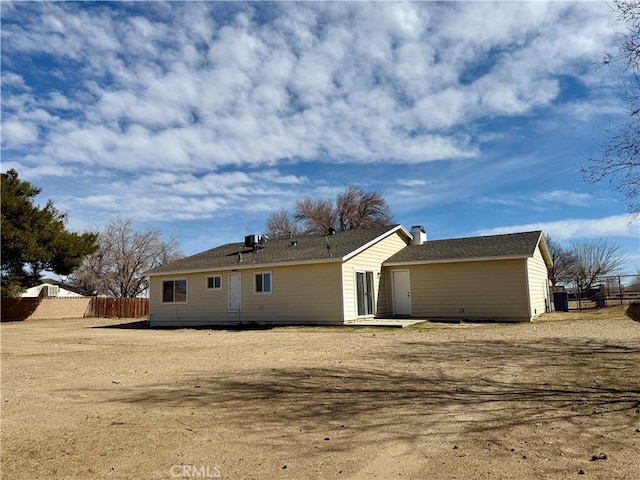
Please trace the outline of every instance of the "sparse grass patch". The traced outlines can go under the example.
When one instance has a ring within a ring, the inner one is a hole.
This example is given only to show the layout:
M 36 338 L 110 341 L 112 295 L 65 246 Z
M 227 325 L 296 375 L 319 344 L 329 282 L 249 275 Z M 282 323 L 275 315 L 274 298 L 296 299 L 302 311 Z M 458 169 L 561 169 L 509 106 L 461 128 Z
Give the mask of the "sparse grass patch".
M 534 322 L 564 321 L 571 320 L 588 321 L 609 319 L 613 320 L 617 319 L 624 320 L 625 318 L 628 305 L 617 305 L 614 306 L 598 309 L 571 310 L 568 312 L 552 312 L 546 313 L 534 319 Z
M 208 466 L 223 478 L 342 479 L 398 478 L 421 479 L 570 478 L 582 469 L 592 478 L 636 478 L 640 468 L 640 324 L 631 321 L 625 306 L 557 315 L 553 319 L 520 324 L 442 324 L 401 329 L 293 327 L 253 330 L 93 328 L 120 325 L 122 320 L 83 319 L 63 321 L 42 321 L 2 325 L 2 478 L 135 478 L 172 479 L 172 465 Z M 605 453 L 608 458 L 593 462 L 590 458 Z

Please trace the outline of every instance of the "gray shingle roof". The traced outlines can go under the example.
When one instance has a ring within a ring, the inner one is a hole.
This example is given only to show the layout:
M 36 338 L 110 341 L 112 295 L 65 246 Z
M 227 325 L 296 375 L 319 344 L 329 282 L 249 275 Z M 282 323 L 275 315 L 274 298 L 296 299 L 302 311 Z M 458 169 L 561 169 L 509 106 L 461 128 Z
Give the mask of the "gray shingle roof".
M 408 262 L 441 262 L 455 260 L 468 260 L 481 258 L 504 257 L 527 257 L 533 255 L 541 235 L 541 230 L 521 233 L 441 240 L 430 241 L 418 246 L 410 245 L 388 259 L 384 264 Z
M 389 226 L 339 232 L 332 235 L 306 235 L 283 239 L 268 239 L 263 248 L 255 250 L 244 246 L 244 242 L 226 244 L 173 262 L 148 271 L 146 275 L 151 275 L 192 271 L 205 271 L 210 269 L 233 268 L 240 268 L 244 266 L 256 266 L 280 263 L 296 263 L 314 261 L 338 261 L 353 252 L 386 233 L 390 233 L 402 227 L 398 225 L 393 227 Z M 238 260 L 242 253 L 242 263 Z

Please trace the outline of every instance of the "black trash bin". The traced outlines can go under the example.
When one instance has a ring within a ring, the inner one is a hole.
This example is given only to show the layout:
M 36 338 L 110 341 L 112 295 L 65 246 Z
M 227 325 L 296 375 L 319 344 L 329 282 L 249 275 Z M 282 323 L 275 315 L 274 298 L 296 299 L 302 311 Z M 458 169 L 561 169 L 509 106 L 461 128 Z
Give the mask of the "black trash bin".
M 553 292 L 554 302 L 554 311 L 562 311 L 566 312 L 569 310 L 569 306 L 568 293 L 564 291 Z

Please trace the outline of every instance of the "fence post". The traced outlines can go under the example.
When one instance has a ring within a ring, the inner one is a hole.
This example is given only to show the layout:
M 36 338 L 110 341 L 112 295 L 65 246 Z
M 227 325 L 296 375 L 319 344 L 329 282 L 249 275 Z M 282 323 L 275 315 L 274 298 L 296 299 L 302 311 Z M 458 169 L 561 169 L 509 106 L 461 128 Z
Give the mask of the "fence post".
M 620 303 L 622 306 L 623 302 L 623 294 L 621 284 L 621 277 L 619 274 L 618 279 L 619 289 Z

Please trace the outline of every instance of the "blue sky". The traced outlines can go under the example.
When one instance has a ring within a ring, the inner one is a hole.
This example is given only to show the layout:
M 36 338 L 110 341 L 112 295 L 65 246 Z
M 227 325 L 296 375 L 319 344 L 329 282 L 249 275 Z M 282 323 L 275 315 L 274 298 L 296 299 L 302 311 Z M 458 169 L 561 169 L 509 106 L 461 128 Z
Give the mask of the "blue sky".
M 117 216 L 133 218 L 138 229 L 153 227 L 178 238 L 183 253 L 191 254 L 262 231 L 268 214 L 305 196 L 331 197 L 351 183 L 379 192 L 388 200 L 397 223 L 424 225 L 430 239 L 542 229 L 558 241 L 606 236 L 618 242 L 630 256 L 629 272 L 640 266 L 640 226 L 629 217 L 624 199 L 606 183 L 592 185 L 582 182 L 579 170 L 587 155 L 598 152 L 608 122 L 624 119 L 625 103 L 618 87 L 625 75 L 617 68 L 596 68 L 605 51 L 615 52 L 623 29 L 605 2 L 474 2 L 368 3 L 100 2 L 72 3 L 2 2 L 2 172 L 14 167 L 21 177 L 42 188 L 41 199 L 68 213 L 70 229 L 98 228 Z

